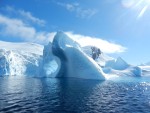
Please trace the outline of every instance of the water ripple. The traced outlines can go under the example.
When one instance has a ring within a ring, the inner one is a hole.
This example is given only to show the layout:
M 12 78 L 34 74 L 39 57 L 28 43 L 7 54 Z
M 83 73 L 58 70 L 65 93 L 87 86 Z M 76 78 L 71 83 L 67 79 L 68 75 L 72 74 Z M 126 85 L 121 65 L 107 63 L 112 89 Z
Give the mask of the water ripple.
M 40 79 L 23 77 L 25 78 L 0 78 L 0 112 L 14 112 L 30 113 L 34 112 L 39 113 L 92 113 L 120 113 L 150 113 L 150 82 L 140 82 L 138 79 L 138 82 L 121 82 L 105 81 L 103 82 L 91 80 L 75 79 L 56 79 L 44 78 Z

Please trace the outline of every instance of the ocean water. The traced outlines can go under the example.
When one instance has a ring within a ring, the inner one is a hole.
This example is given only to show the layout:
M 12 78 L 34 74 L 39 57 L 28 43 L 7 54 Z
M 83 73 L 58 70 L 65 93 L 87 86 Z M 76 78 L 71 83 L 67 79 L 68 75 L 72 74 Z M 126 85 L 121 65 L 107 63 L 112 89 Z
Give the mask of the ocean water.
M 136 78 L 132 77 L 116 78 L 111 80 L 103 81 L 94 80 L 74 79 L 73 78 L 67 79 L 38 78 L 22 77 L 0 77 L 0 113 L 58 113 L 150 113 L 150 78 L 148 77 L 143 78 L 143 77 Z

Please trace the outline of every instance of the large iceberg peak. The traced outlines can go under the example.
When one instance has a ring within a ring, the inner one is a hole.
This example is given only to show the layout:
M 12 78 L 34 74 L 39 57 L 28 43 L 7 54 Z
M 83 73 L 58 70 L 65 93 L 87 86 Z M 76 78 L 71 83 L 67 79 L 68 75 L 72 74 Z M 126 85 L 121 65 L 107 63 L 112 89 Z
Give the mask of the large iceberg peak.
M 104 74 L 102 70 L 98 65 L 93 59 L 89 57 L 82 51 L 80 46 L 76 41 L 69 37 L 65 34 L 63 32 L 59 31 L 55 36 L 52 43 L 52 51 L 53 55 L 58 59 L 55 59 L 58 64 L 59 68 L 58 72 L 56 73 L 55 77 L 70 77 L 77 78 L 92 79 L 105 80 Z
M 63 32 L 62 31 L 58 31 L 54 37 L 53 41 L 53 45 L 59 45 L 61 49 L 64 49 L 68 47 L 69 46 L 70 47 L 74 47 L 80 49 L 80 45 L 74 40 L 70 37 L 69 37 Z

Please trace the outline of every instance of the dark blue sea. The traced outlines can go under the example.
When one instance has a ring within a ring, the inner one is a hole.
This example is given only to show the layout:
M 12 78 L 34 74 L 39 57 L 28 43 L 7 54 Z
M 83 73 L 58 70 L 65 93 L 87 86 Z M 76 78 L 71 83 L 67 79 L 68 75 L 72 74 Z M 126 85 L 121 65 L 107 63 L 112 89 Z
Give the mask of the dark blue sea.
M 140 77 L 136 78 L 132 77 L 116 78 L 111 80 L 103 81 L 94 80 L 74 79 L 68 79 L 40 78 L 20 77 L 14 76 L 16 77 L 0 77 L 0 113 L 150 113 L 150 77 Z

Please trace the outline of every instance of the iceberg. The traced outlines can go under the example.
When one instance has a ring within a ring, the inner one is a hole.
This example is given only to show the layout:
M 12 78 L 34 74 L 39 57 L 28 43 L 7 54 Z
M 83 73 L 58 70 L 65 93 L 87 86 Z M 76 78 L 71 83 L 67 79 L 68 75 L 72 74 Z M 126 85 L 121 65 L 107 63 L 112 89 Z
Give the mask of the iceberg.
M 105 80 L 105 72 L 104 74 L 100 66 L 91 58 L 86 55 L 82 50 L 79 44 L 69 37 L 62 32 L 58 32 L 55 36 L 53 42 L 52 41 L 52 46 L 51 48 L 51 44 L 50 44 L 44 48 L 44 55 L 49 53 L 50 54 L 46 56 L 52 56 L 52 57 L 48 59 L 49 58 L 43 57 L 43 58 L 44 64 L 46 69 L 51 70 L 51 66 L 47 66 L 47 62 L 51 62 L 54 60 L 57 62 L 58 70 L 56 68 L 54 69 L 58 71 L 56 72 L 58 73 L 52 74 L 52 77 L 70 77 L 75 78 L 92 79 L 101 80 Z M 44 72 L 47 74 L 50 74 L 45 76 L 51 76 L 51 74 L 53 70 L 52 71 L 48 73 Z M 47 49 L 48 47 L 49 49 Z M 53 56 L 52 54 L 53 52 Z M 52 51 L 51 49 L 52 48 Z
M 142 76 L 142 72 L 141 68 L 137 66 L 133 66 L 124 61 L 121 57 L 119 57 L 115 60 L 113 60 L 107 61 L 103 69 L 104 72 L 108 74 L 109 72 L 109 74 L 113 74 L 121 76 L 133 76 L 137 77 Z

